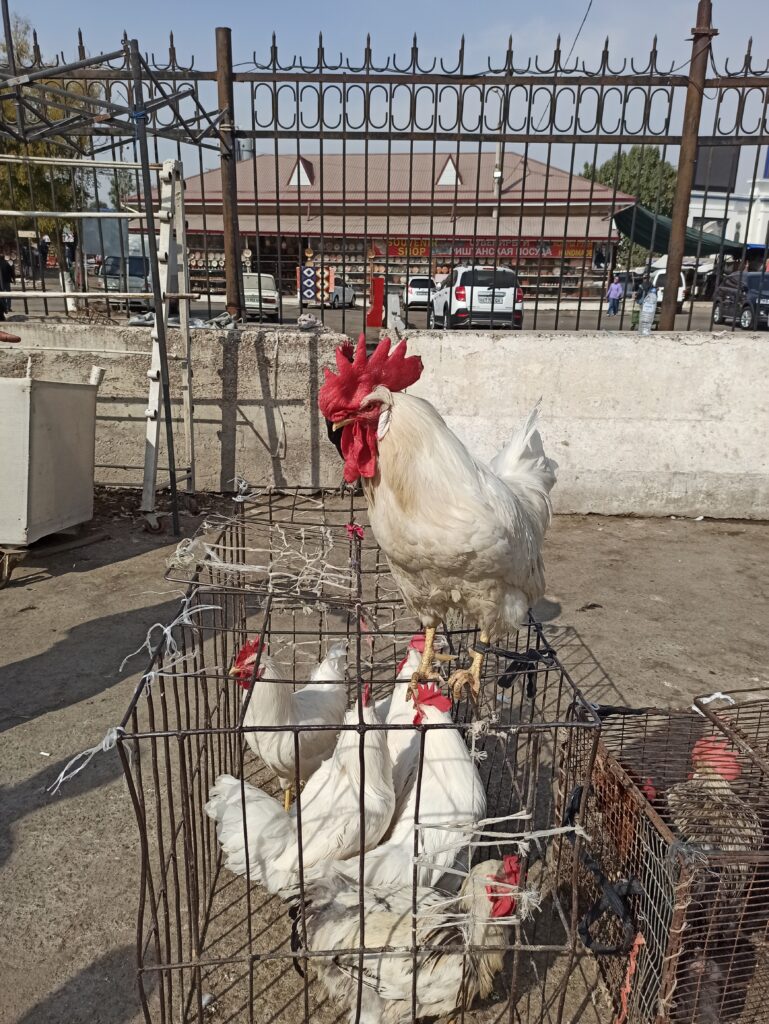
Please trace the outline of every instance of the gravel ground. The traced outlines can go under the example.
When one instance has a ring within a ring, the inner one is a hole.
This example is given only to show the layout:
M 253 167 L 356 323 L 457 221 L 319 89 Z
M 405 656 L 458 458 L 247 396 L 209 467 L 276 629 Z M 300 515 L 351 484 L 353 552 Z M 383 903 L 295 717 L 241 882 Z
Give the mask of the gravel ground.
M 170 537 L 145 534 L 136 515 L 137 496 L 111 493 L 102 497 L 92 530 L 105 536 L 93 544 L 50 555 L 42 544 L 17 571 L 0 598 L 4 628 L 0 637 L 0 802 L 0 904 L 4 908 L 0 1022 L 126 1024 L 141 1020 L 134 986 L 135 928 L 139 857 L 135 820 L 116 754 L 98 754 L 85 771 L 54 796 L 45 789 L 73 753 L 95 744 L 122 716 L 145 660 L 140 654 L 120 670 L 123 657 L 140 646 L 151 624 L 170 620 L 177 608 L 179 588 L 163 580 L 165 561 L 175 547 Z M 765 567 L 769 561 L 769 523 L 556 517 L 547 542 L 548 598 L 536 609 L 573 678 L 593 701 L 684 706 L 698 693 L 768 685 L 769 645 Z M 599 1003 L 589 1019 L 601 1024 L 611 1016 Z M 192 533 L 200 519 L 184 516 L 184 532 Z M 300 1002 L 285 1011 L 301 1017 Z M 228 1019 L 215 1009 L 212 1020 Z M 270 1012 L 255 1015 L 267 1024 Z

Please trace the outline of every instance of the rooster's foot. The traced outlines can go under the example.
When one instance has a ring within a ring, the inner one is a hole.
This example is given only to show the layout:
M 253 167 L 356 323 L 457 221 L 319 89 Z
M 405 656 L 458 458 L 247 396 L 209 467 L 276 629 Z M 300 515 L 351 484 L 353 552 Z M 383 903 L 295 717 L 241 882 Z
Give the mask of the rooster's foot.
M 465 669 L 460 669 L 451 674 L 448 680 L 448 685 L 455 702 L 461 701 L 463 697 L 463 691 L 467 688 L 469 696 L 474 704 L 477 704 L 481 688 L 480 679 L 470 671 Z
M 290 810 L 292 799 L 292 788 L 290 787 L 284 791 L 284 809 L 287 814 Z
M 423 672 L 419 670 L 413 674 L 409 683 L 407 692 L 409 698 L 416 698 L 417 694 L 417 686 L 424 685 L 433 684 L 439 688 L 443 686 L 445 681 L 441 675 L 437 672 Z

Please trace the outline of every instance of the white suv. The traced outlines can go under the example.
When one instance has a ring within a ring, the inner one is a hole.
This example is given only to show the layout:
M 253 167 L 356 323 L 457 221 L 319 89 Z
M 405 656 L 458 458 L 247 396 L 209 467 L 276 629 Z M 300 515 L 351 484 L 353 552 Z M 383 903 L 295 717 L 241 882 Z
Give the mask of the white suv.
M 513 270 L 504 266 L 475 265 L 471 266 L 458 266 L 448 275 L 433 294 L 431 300 L 429 322 L 431 328 L 442 327 L 446 329 L 471 325 L 478 325 L 521 329 L 523 325 L 523 294 Z

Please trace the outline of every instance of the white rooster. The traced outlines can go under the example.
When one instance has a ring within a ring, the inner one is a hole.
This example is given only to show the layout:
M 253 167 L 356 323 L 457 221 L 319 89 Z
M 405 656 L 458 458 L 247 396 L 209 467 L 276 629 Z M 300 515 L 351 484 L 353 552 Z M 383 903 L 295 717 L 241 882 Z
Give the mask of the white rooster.
M 299 870 L 298 820 L 301 813 L 303 867 L 307 869 L 359 853 L 361 846 L 360 796 L 362 791 L 365 811 L 362 848 L 369 850 L 379 842 L 389 826 L 395 805 L 391 768 L 385 731 L 381 728 L 365 729 L 362 737 L 358 730 L 360 722 L 357 708 L 351 708 L 344 717 L 345 728 L 341 731 L 333 753 L 310 778 L 290 812 L 286 812 L 280 803 L 261 790 L 230 775 L 219 776 L 211 790 L 204 810 L 217 824 L 217 835 L 225 857 L 225 866 L 234 873 L 246 874 L 275 893 L 296 882 Z M 363 691 L 361 717 L 366 726 L 382 725 L 370 696 L 370 686 Z M 361 745 L 363 749 L 363 780 L 361 776 Z
M 516 856 L 479 863 L 468 873 L 458 896 L 423 887 L 416 889 L 416 951 L 413 950 L 413 889 L 410 884 L 363 889 L 364 933 L 361 937 L 359 888 L 340 876 L 312 880 L 305 884 L 304 914 L 298 892 L 291 896 L 292 951 L 301 952 L 303 932 L 306 928 L 307 950 L 336 950 L 334 958 L 317 957 L 312 960 L 328 993 L 350 1011 L 349 1021 L 364 1024 L 405 1024 L 412 1021 L 412 987 L 414 960 L 416 952 L 416 1018 L 446 1016 L 490 994 L 495 975 L 502 970 L 506 932 L 520 896 L 520 862 Z M 367 955 L 362 962 L 362 997 L 360 1018 L 356 1014 L 360 955 L 343 951 L 359 948 L 362 938 L 367 948 L 389 950 L 382 956 Z
M 430 680 L 435 628 L 453 612 L 461 612 L 466 622 L 479 626 L 481 644 L 518 628 L 531 605 L 544 594 L 544 572 L 541 552 L 544 534 L 551 518 L 550 492 L 555 482 L 555 464 L 545 456 L 534 409 L 522 427 L 488 467 L 473 457 L 429 402 L 400 392 L 418 379 L 423 369 L 420 357 L 407 357 L 405 340 L 390 353 L 390 339 L 383 339 L 368 359 L 364 337 L 360 339 L 352 363 L 337 349 L 337 374 L 327 369 L 319 395 L 320 410 L 342 434 L 345 479 L 350 482 L 361 477 L 372 529 L 409 608 L 418 615 L 426 632 L 426 645 L 416 682 Z M 457 699 L 466 684 L 477 699 L 484 653 L 474 651 L 471 670 L 455 672 L 450 681 Z
M 417 852 L 419 862 L 418 885 L 435 885 L 449 868 L 468 851 L 474 827 L 486 816 L 486 796 L 483 784 L 462 735 L 452 724 L 449 700 L 432 686 L 419 684 L 413 693 L 410 680 L 420 661 L 422 636 L 412 639 L 387 711 L 386 726 L 437 725 L 451 727 L 426 729 L 421 782 L 419 776 L 420 732 L 415 729 L 393 728 L 387 730 L 387 744 L 393 767 L 393 780 L 396 802 L 392 825 L 383 843 L 364 857 L 363 877 L 365 885 L 394 886 L 411 879 L 414 856 L 415 820 L 420 824 Z M 355 859 L 334 864 L 334 869 L 353 881 L 359 878 L 359 861 Z
M 313 671 L 308 684 L 294 692 L 289 681 L 277 682 L 284 677 L 274 660 L 265 651 L 261 638 L 255 636 L 238 651 L 230 674 L 246 692 L 243 699 L 248 702 L 243 725 L 251 727 L 270 726 L 300 727 L 338 725 L 342 722 L 347 704 L 345 677 L 347 662 L 347 642 L 343 641 L 331 647 L 325 658 Z M 288 810 L 296 774 L 294 733 L 290 731 L 245 732 L 248 747 L 277 775 L 284 794 L 284 807 Z M 334 729 L 303 729 L 299 733 L 299 758 L 298 773 L 300 780 L 306 781 L 332 752 L 338 735 Z M 249 692 L 256 668 L 256 680 L 249 700 Z

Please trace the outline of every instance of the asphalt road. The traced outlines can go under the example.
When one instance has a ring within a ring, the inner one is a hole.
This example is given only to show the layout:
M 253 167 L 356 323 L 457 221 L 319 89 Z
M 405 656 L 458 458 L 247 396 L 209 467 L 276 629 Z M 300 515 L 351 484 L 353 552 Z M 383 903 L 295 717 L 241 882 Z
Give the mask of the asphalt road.
M 599 310 L 592 299 L 580 309 L 570 308 L 553 309 L 526 305 L 524 313 L 524 329 L 550 332 L 584 330 L 630 331 L 630 306 L 623 315 L 608 318 L 603 305 Z M 10 320 L 20 322 L 28 316 L 35 318 L 58 317 L 65 315 L 65 302 L 61 299 L 46 300 L 39 290 L 14 299 Z M 365 329 L 365 309 L 360 302 L 354 309 L 305 309 L 333 329 L 354 337 Z M 676 330 L 711 330 L 711 302 L 697 302 L 686 306 L 684 312 L 676 317 Z M 192 304 L 192 315 L 206 321 L 224 310 L 223 297 L 216 296 L 210 304 L 199 302 Z M 289 324 L 295 322 L 300 312 L 296 299 L 292 297 L 283 297 L 283 323 Z M 407 327 L 423 330 L 427 328 L 427 309 L 411 310 L 407 320 Z M 128 318 L 123 309 L 112 308 L 112 317 L 118 322 Z M 50 291 L 56 289 L 57 283 L 53 278 L 45 283 Z M 367 329 L 369 337 L 377 337 L 378 329 Z

